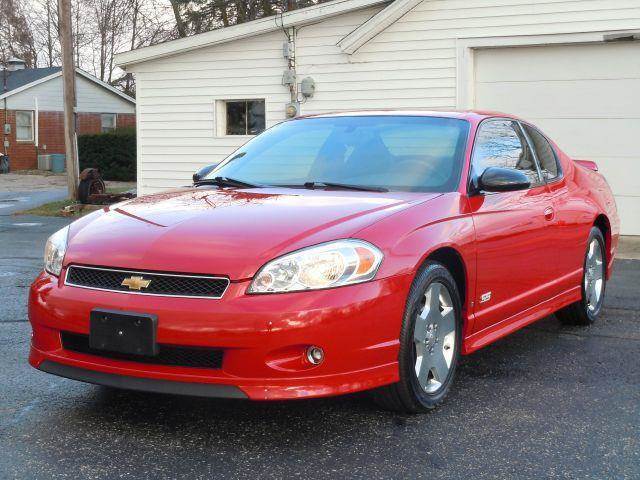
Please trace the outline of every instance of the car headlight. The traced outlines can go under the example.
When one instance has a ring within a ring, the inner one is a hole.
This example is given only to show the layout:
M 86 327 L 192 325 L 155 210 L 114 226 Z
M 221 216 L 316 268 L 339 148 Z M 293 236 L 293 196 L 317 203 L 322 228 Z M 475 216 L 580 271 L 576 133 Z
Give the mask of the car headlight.
M 248 289 L 248 293 L 273 293 L 298 291 L 329 288 L 358 283 L 370 280 L 374 277 L 383 258 L 382 252 L 371 244 L 360 240 L 346 239 L 326 243 L 302 249 L 278 258 L 267 263 L 257 273 Z
M 60 275 L 64 258 L 66 252 L 69 226 L 67 226 L 50 236 L 46 243 L 44 255 L 44 260 L 45 270 L 50 273 L 57 276 Z

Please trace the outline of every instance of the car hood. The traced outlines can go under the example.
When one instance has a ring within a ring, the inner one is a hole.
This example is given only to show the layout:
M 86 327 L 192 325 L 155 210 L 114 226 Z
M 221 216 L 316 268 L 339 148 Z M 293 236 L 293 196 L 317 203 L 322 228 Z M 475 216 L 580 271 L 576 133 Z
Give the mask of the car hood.
M 386 216 L 435 197 L 440 194 L 394 192 L 390 193 L 288 189 L 274 188 L 255 190 L 189 188 L 146 196 L 112 206 L 72 224 L 65 264 L 80 264 L 132 269 L 225 275 L 234 280 L 249 278 L 266 262 L 285 253 L 307 246 L 331 240 L 350 237 L 363 228 Z

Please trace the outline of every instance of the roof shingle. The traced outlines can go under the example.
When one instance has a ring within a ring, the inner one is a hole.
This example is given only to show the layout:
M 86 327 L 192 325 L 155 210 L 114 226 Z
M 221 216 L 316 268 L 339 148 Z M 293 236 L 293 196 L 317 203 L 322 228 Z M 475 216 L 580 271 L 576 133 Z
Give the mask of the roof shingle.
M 48 67 L 46 68 L 41 68 L 25 69 L 13 71 L 0 71 L 0 95 L 26 85 L 43 78 L 58 72 L 61 71 L 61 67 Z M 4 89 L 4 75 L 6 75 L 6 92 Z

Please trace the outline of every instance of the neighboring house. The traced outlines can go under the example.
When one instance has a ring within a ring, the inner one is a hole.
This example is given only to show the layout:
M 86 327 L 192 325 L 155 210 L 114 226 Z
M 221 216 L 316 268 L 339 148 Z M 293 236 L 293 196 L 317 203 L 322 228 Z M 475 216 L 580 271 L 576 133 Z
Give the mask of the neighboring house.
M 121 54 L 116 61 L 136 77 L 138 110 L 138 188 L 145 193 L 185 184 L 196 168 L 219 161 L 258 132 L 286 118 L 286 106 L 292 101 L 284 70 L 295 69 L 299 114 L 356 109 L 402 108 L 407 109 L 489 109 L 517 114 L 539 125 L 571 156 L 596 160 L 613 187 L 621 214 L 623 234 L 640 234 L 640 41 L 640 0 L 542 0 L 534 2 L 519 0 L 338 0 Z M 315 82 L 315 94 L 304 101 L 301 82 L 308 76 Z M 283 41 L 288 43 L 290 59 L 283 57 Z
M 4 147 L 0 150 L 9 156 L 11 171 L 38 168 L 37 157 L 44 154 L 65 153 L 63 109 L 63 87 L 60 67 L 28 69 L 20 59 L 11 59 L 6 70 L 0 70 L 0 122 L 3 126 L 3 135 Z M 80 69 L 76 69 L 77 124 L 78 134 L 107 132 L 119 127 L 135 126 L 135 100 Z

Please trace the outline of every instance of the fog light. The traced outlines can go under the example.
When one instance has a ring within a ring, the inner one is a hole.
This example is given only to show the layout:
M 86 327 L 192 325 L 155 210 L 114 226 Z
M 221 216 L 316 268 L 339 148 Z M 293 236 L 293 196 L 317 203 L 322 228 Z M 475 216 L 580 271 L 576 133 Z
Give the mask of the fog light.
M 307 350 L 307 359 L 311 364 L 315 365 L 319 365 L 323 361 L 324 357 L 324 352 L 322 348 L 317 346 L 310 346 Z

